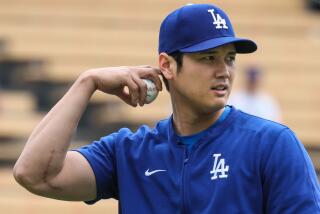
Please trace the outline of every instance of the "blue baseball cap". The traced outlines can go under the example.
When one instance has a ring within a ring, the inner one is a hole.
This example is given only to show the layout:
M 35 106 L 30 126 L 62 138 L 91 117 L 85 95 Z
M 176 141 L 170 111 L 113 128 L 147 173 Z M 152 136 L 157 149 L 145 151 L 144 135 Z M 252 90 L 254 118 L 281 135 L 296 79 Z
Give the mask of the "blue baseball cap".
M 169 54 L 177 51 L 185 53 L 199 52 L 218 47 L 227 44 L 233 43 L 237 53 L 251 53 L 257 50 L 257 45 L 252 41 L 248 39 L 234 37 L 235 35 L 231 22 L 226 13 L 219 8 L 211 4 L 188 4 L 170 13 L 163 21 L 160 28 L 158 53 L 164 52 Z

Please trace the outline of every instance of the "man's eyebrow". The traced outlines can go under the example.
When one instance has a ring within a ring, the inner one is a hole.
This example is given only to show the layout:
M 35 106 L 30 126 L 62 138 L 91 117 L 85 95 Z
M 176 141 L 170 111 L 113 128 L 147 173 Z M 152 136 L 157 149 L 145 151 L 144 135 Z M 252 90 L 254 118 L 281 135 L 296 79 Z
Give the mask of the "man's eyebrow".
M 216 51 L 207 51 L 203 52 L 199 52 L 198 54 L 202 55 L 209 54 L 215 54 L 218 52 Z
M 198 54 L 202 55 L 211 54 L 215 54 L 219 52 L 213 50 L 211 51 L 199 52 Z M 230 51 L 226 54 L 232 55 L 236 55 L 236 51 Z

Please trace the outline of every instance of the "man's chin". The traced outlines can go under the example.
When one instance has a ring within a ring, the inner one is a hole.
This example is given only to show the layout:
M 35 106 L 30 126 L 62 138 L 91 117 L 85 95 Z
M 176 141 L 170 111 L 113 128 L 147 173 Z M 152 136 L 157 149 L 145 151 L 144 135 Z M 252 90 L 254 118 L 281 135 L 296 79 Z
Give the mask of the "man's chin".
M 216 103 L 212 104 L 205 109 L 205 112 L 209 114 L 215 113 L 216 112 L 224 108 L 226 104 L 226 102 L 218 102 L 220 103 Z

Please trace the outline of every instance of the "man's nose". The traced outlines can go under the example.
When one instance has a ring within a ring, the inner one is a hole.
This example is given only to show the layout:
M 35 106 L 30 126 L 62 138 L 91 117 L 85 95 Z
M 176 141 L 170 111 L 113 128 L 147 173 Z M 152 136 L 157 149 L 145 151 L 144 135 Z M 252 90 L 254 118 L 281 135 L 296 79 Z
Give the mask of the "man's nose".
M 220 59 L 222 60 L 217 60 L 216 66 L 215 69 L 215 77 L 218 78 L 224 78 L 229 77 L 229 67 L 227 63 L 224 60 Z

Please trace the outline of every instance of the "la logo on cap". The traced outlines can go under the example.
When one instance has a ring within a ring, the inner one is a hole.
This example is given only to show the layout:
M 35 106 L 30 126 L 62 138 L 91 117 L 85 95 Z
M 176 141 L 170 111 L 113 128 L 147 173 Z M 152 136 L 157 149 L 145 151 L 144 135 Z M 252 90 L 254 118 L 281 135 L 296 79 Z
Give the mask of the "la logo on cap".
M 216 29 L 228 29 L 228 26 L 226 24 L 225 18 L 224 20 L 217 12 L 215 15 L 214 10 L 215 9 L 211 9 L 207 11 L 212 15 L 214 21 L 213 24 L 215 25 Z

